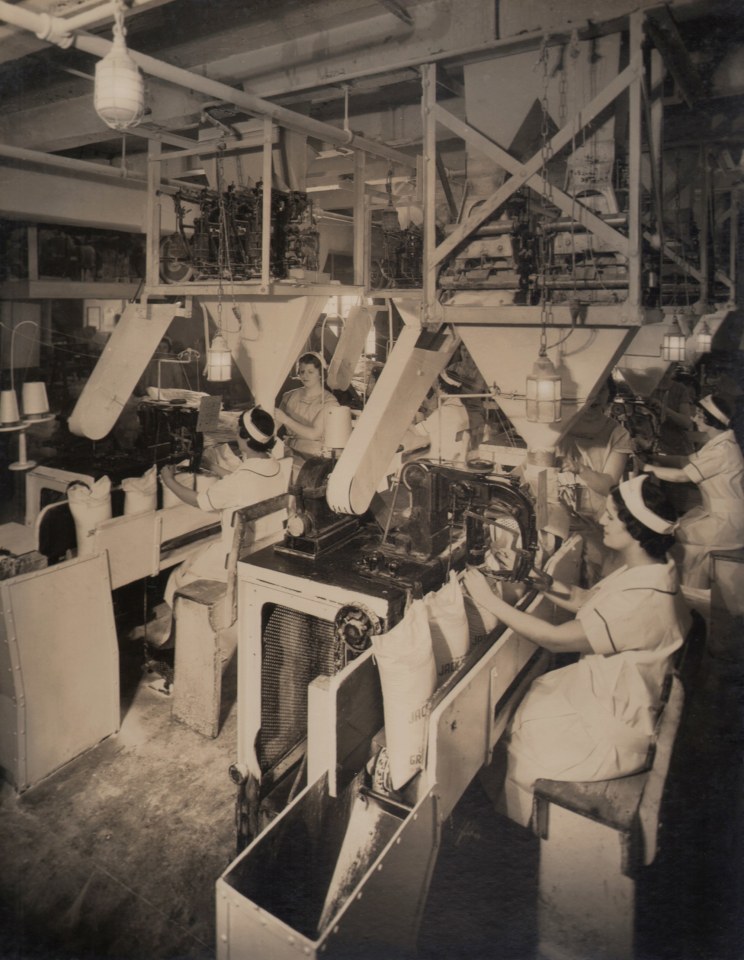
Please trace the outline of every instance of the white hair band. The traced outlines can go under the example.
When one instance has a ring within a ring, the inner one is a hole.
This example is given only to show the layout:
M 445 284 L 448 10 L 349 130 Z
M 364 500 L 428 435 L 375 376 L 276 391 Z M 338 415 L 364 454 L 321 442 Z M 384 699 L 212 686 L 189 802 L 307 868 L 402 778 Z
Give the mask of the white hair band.
M 640 522 L 653 531 L 660 534 L 672 534 L 676 527 L 675 523 L 669 521 L 655 513 L 646 506 L 643 498 L 642 487 L 647 475 L 643 474 L 622 483 L 618 487 L 619 494 L 628 511 Z
M 268 442 L 273 438 L 273 434 L 266 434 L 257 427 L 253 421 L 252 416 L 254 408 L 244 413 L 241 418 L 241 422 L 245 431 L 254 441 L 264 444 Z
M 728 427 L 730 423 L 730 419 L 715 403 L 711 395 L 707 395 L 698 401 L 698 405 L 709 413 Z

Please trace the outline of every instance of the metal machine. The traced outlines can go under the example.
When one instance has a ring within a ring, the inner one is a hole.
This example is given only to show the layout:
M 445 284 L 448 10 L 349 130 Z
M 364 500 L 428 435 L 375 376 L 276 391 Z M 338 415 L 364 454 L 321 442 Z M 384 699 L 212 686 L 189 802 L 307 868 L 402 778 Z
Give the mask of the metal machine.
M 211 279 L 227 275 L 234 279 L 245 280 L 262 276 L 262 249 L 261 244 L 263 200 L 263 185 L 259 181 L 254 188 L 229 184 L 224 190 L 192 190 L 184 187 L 173 196 L 178 232 L 165 238 L 161 245 L 161 274 L 165 282 L 177 283 L 189 280 Z M 301 191 L 271 191 L 271 276 L 285 279 L 293 269 L 318 271 L 319 238 L 311 200 Z
M 400 473 L 401 504 L 393 510 L 385 534 L 369 518 L 341 517 L 327 509 L 323 479 L 333 470 L 336 461 L 313 458 L 305 463 L 291 489 L 297 502 L 283 541 L 252 555 L 240 567 L 239 747 L 233 776 L 238 786 L 238 846 L 242 849 L 275 815 L 305 781 L 308 744 L 308 684 L 318 676 L 333 677 L 369 648 L 372 636 L 394 627 L 410 601 L 444 585 L 450 570 L 490 560 L 489 577 L 526 584 L 542 576 L 534 568 L 539 549 L 534 504 L 513 479 L 421 461 L 409 462 Z
M 642 12 L 632 13 L 623 32 L 571 38 L 574 78 L 567 84 L 565 45 L 543 40 L 535 72 L 535 48 L 496 58 L 480 57 L 463 66 L 464 111 L 438 103 L 436 66 L 422 66 L 422 224 L 404 236 L 395 209 L 374 209 L 365 252 L 365 183 L 355 183 L 354 289 L 363 288 L 364 270 L 392 297 L 404 326 L 339 460 L 307 464 L 293 491 L 298 507 L 281 548 L 261 551 L 239 564 L 238 747 L 233 773 L 239 785 L 240 836 L 253 843 L 218 883 L 219 956 L 344 953 L 380 909 L 393 944 L 410 943 L 427 889 L 442 822 L 491 753 L 527 683 L 545 667 L 545 657 L 512 631 L 497 628 L 475 645 L 467 659 L 427 704 L 428 734 L 423 769 L 405 802 L 369 797 L 362 772 L 382 722 L 379 676 L 367 645 L 370 636 L 395 624 L 411 598 L 436 589 L 450 569 L 468 561 L 491 565 L 494 576 L 518 585 L 522 608 L 539 613 L 543 601 L 531 587 L 546 575 L 576 581 L 580 544 L 551 534 L 548 521 L 556 446 L 623 355 L 647 329 L 660 338 L 664 306 L 674 306 L 676 293 L 657 276 L 661 259 L 671 260 L 656 183 L 644 193 L 642 130 L 646 90 L 647 140 L 660 149 L 658 76 L 647 83 L 646 66 L 659 67 L 657 51 L 649 51 Z M 268 216 L 262 216 L 260 277 L 238 189 L 227 196 L 206 194 L 183 254 L 172 260 L 185 282 L 160 285 L 150 262 L 148 296 L 198 295 L 258 401 L 268 409 L 334 289 L 282 284 L 287 256 L 275 250 Z M 526 445 L 522 471 L 529 493 L 507 478 L 431 465 L 409 465 L 398 478 L 404 500 L 383 533 L 368 524 L 368 511 L 423 397 L 463 342 L 496 401 Z M 71 428 L 93 438 L 109 428 L 127 385 L 134 382 L 165 328 L 157 305 L 127 309 L 110 343 L 132 359 L 132 369 L 107 382 L 105 354 L 71 419 Z M 468 179 L 441 240 L 438 221 L 437 148 L 442 129 L 461 142 Z M 552 362 L 562 387 L 561 410 L 547 417 L 530 415 L 526 383 L 537 360 Z M 320 865 L 322 876 L 304 874 L 298 917 L 270 892 L 295 879 L 295 857 Z M 229 279 L 234 324 L 221 325 L 224 278 Z M 160 243 L 157 211 L 153 208 L 149 253 Z M 269 137 L 264 145 L 264 185 L 272 182 Z M 409 906 L 394 901 L 400 883 L 411 896 Z M 214 250 L 214 209 L 223 228 Z M 649 149 L 649 164 L 657 166 L 661 151 Z M 390 159 L 411 169 L 410 156 Z

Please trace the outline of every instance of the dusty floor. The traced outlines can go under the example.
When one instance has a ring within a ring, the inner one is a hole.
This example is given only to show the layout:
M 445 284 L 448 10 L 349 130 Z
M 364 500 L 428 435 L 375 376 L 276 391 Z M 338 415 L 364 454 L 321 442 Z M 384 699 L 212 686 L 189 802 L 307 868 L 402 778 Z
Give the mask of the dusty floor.
M 235 854 L 234 788 L 227 773 L 236 751 L 235 686 L 228 683 L 225 702 L 229 708 L 218 739 L 209 740 L 170 719 L 170 699 L 155 691 L 141 669 L 142 649 L 122 647 L 122 730 L 19 797 L 7 786 L 0 791 L 0 959 L 5 960 L 204 960 L 215 957 L 214 883 Z M 743 673 L 737 666 L 702 656 L 688 681 L 690 694 L 674 757 L 663 818 L 661 853 L 643 881 L 638 960 L 740 960 L 744 955 L 742 904 L 744 864 L 742 834 L 742 703 Z M 496 815 L 477 780 L 446 823 L 419 942 L 418 960 L 535 960 L 537 840 L 528 832 Z

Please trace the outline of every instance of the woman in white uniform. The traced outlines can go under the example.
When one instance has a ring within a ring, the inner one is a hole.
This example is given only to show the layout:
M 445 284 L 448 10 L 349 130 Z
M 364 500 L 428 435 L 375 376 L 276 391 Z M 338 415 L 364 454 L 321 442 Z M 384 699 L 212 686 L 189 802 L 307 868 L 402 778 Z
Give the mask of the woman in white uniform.
M 170 576 L 164 592 L 164 599 L 172 608 L 175 591 L 196 579 L 208 579 L 226 582 L 226 561 L 232 547 L 233 533 L 232 519 L 234 511 L 286 492 L 289 476 L 283 463 L 272 456 L 276 441 L 274 436 L 275 424 L 270 414 L 259 408 L 253 408 L 240 416 L 237 440 L 241 456 L 240 463 L 233 472 L 218 480 L 205 490 L 198 492 L 180 483 L 169 466 L 163 467 L 160 473 L 163 484 L 184 502 L 207 512 L 221 513 L 222 532 L 220 540 L 207 545 L 179 566 Z M 273 513 L 254 522 L 253 537 L 256 541 L 282 529 L 281 514 Z
M 492 592 L 486 580 L 476 568 L 466 571 L 464 585 L 473 600 L 523 636 L 549 650 L 562 653 L 577 652 L 583 656 L 576 663 L 547 673 L 532 683 L 511 724 L 508 743 L 508 763 L 504 794 L 508 815 L 526 826 L 531 816 L 534 781 L 539 778 L 573 781 L 596 781 L 627 775 L 645 768 L 665 678 L 671 667 L 671 655 L 683 644 L 690 617 L 679 586 L 675 564 L 665 556 L 673 543 L 674 511 L 656 481 L 641 475 L 618 486 L 606 499 L 606 509 L 601 521 L 606 547 L 618 553 L 623 565 L 590 590 L 555 586 L 547 594 L 558 605 L 577 613 L 573 620 L 556 625 L 512 607 Z
M 409 428 L 403 440 L 403 445 L 406 450 L 418 450 L 424 442 L 427 446 L 417 453 L 414 459 L 423 458 L 428 460 L 452 462 L 465 462 L 470 438 L 470 422 L 468 412 L 459 395 L 462 389 L 462 381 L 450 371 L 444 370 L 439 375 L 435 390 L 436 406 L 429 416 Z
M 285 427 L 287 432 L 285 441 L 293 456 L 295 474 L 308 458 L 321 456 L 325 431 L 325 415 L 329 406 L 338 406 L 338 401 L 326 388 L 323 380 L 324 362 L 318 353 L 309 352 L 302 355 L 297 362 L 297 375 L 303 386 L 286 392 L 281 398 L 280 405 L 273 414 L 277 425 Z
M 732 410 L 725 398 L 714 394 L 701 398 L 693 418 L 694 427 L 706 437 L 706 443 L 690 457 L 684 467 L 668 467 L 646 464 L 643 470 L 669 482 L 694 482 L 702 495 L 702 504 L 687 512 L 680 521 L 677 537 L 678 545 L 673 554 L 680 564 L 682 581 L 685 586 L 703 589 L 710 588 L 709 554 L 718 550 L 730 550 L 744 547 L 744 458 L 730 426 Z

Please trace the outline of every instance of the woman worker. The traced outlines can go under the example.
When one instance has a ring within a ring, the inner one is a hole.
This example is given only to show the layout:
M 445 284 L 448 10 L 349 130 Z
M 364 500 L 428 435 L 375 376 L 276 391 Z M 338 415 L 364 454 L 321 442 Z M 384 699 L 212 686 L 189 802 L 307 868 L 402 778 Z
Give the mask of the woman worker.
M 590 586 L 598 581 L 605 569 L 607 554 L 599 521 L 604 513 L 605 501 L 610 489 L 619 483 L 626 468 L 628 457 L 633 451 L 631 437 L 626 428 L 604 413 L 614 390 L 612 382 L 608 380 L 582 412 L 578 420 L 560 443 L 557 451 L 562 460 L 562 469 L 575 473 L 582 485 L 578 490 L 576 514 L 585 543 L 584 556 L 586 584 Z
M 546 593 L 556 604 L 577 613 L 575 619 L 556 625 L 514 608 L 492 592 L 484 576 L 474 567 L 465 572 L 463 583 L 473 600 L 520 634 L 552 652 L 577 652 L 583 656 L 576 663 L 550 672 L 534 681 L 516 712 L 509 731 L 505 800 L 508 815 L 526 826 L 531 816 L 533 784 L 538 777 L 568 781 L 594 781 L 614 778 L 640 771 L 646 764 L 664 681 L 670 667 L 672 654 L 682 645 L 688 624 L 688 611 L 680 590 L 676 568 L 666 555 L 673 542 L 674 510 L 655 480 L 643 475 L 612 488 L 601 521 L 605 546 L 619 555 L 623 565 L 590 590 L 559 588 Z
M 689 457 L 684 467 L 669 467 L 646 464 L 643 470 L 669 482 L 693 482 L 699 487 L 703 503 L 689 511 L 681 518 L 677 536 L 678 544 L 674 554 L 680 564 L 682 581 L 685 586 L 706 589 L 710 586 L 708 557 L 712 551 L 744 548 L 744 458 L 730 426 L 732 407 L 724 397 L 714 394 L 699 399 L 693 419 L 696 429 L 706 437 L 704 445 Z
M 240 415 L 237 443 L 240 451 L 240 463 L 234 471 L 200 492 L 190 489 L 177 480 L 170 466 L 162 467 L 160 476 L 165 486 L 184 502 L 207 512 L 220 512 L 222 531 L 221 540 L 207 545 L 180 565 L 170 576 L 164 592 L 164 599 L 172 607 L 176 590 L 197 579 L 203 578 L 225 582 L 227 559 L 232 547 L 233 535 L 232 518 L 234 510 L 254 504 L 286 492 L 288 481 L 288 474 L 281 461 L 272 456 L 275 446 L 275 424 L 271 415 L 257 406 Z M 276 514 L 255 521 L 253 535 L 256 540 L 282 529 Z
M 428 460 L 455 462 L 465 462 L 470 439 L 470 421 L 468 412 L 459 395 L 462 390 L 462 382 L 459 377 L 450 371 L 444 370 L 440 373 L 434 388 L 434 409 L 426 418 L 410 427 L 403 439 L 404 450 L 418 450 L 417 458 L 424 457 Z
M 325 416 L 328 406 L 338 406 L 336 398 L 327 390 L 323 381 L 324 362 L 318 353 L 309 352 L 301 355 L 297 363 L 297 375 L 302 383 L 301 387 L 288 391 L 282 396 L 279 407 L 274 411 L 274 418 L 277 424 L 286 428 L 285 442 L 292 452 L 294 463 L 294 474 L 298 472 L 305 460 L 322 455 L 325 427 Z

